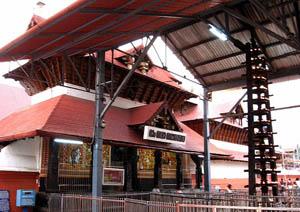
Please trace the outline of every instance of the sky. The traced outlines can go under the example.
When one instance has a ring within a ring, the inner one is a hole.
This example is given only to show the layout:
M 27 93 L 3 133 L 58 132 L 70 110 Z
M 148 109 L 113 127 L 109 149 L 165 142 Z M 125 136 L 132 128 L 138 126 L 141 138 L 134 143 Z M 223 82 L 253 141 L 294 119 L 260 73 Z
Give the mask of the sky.
M 47 18 L 73 2 L 75 0 L 43 0 L 47 7 L 38 12 L 35 5 L 37 0 L 0 0 L 0 27 L 1 31 L 0 36 L 0 47 L 22 34 L 26 29 L 32 16 L 33 12 L 37 13 Z M 278 133 L 274 138 L 276 143 L 286 148 L 291 147 L 295 147 L 298 143 L 300 146 L 300 133 L 298 133 L 300 126 L 299 122 L 300 118 L 300 109 L 296 108 L 272 113 L 272 117 L 277 120 L 273 125 L 274 131 Z M 271 105 L 275 107 L 282 107 L 294 105 L 300 105 L 300 80 L 295 80 L 270 85 L 270 93 L 275 95 L 271 99 Z M 161 39 L 157 39 L 154 45 L 160 54 L 160 58 L 170 71 L 176 72 L 189 79 L 196 81 L 190 73 L 185 68 L 168 47 L 165 55 L 165 45 Z M 213 93 L 213 104 L 221 104 L 225 102 L 232 102 L 232 106 L 242 96 L 245 91 L 240 89 L 233 89 L 225 91 Z M 10 62 L 4 63 L 0 63 L 0 83 L 20 87 L 19 84 L 12 80 L 4 79 L 2 75 L 27 61 L 20 61 L 17 63 Z M 198 93 L 201 97 L 202 90 L 201 86 L 198 85 L 182 78 L 177 78 L 183 82 L 182 86 L 187 90 Z M 152 47 L 149 53 L 151 58 L 155 64 L 162 65 L 154 49 Z M 135 46 L 145 42 L 145 39 L 143 40 L 134 41 Z M 125 48 L 132 48 L 131 44 L 124 47 Z M 246 108 L 246 103 L 242 103 L 245 110 Z

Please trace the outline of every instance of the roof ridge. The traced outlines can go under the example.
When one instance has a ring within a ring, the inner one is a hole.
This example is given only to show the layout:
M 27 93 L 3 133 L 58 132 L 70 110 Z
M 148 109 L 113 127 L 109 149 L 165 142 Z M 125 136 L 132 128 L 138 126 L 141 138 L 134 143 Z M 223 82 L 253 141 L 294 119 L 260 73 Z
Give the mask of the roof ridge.
M 60 95 L 56 97 L 49 99 L 47 100 L 52 100 L 56 99 L 56 103 L 54 104 L 53 108 L 45 121 L 43 125 L 39 130 L 43 130 L 47 124 L 52 115 L 57 108 L 57 106 L 61 103 L 61 99 L 64 97 L 68 96 L 70 95 L 63 94 L 61 95 Z

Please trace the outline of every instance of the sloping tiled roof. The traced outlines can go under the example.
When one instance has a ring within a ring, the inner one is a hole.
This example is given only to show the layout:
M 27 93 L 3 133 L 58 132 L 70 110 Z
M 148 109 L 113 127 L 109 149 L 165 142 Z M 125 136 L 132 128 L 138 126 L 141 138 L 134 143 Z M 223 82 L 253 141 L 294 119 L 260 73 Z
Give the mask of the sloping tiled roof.
M 28 30 L 33 27 L 37 25 L 46 20 L 46 19 L 38 15 L 34 14 L 31 19 L 27 29 Z
M 154 103 L 130 109 L 131 115 L 131 119 L 129 125 L 136 125 L 143 124 L 153 117 L 153 114 L 157 112 L 159 108 L 163 105 L 163 102 L 157 102 L 159 103 Z
M 180 121 L 183 122 L 194 120 L 202 120 L 203 118 L 203 110 L 202 105 L 190 105 L 186 107 L 184 107 L 180 110 L 177 110 L 175 113 L 176 118 Z M 210 107 L 211 109 L 209 112 L 209 118 L 214 117 L 219 117 L 223 114 L 227 112 L 231 109 L 232 105 L 231 104 L 227 103 L 223 103 L 225 104 L 213 105 Z M 227 124 L 235 127 L 242 128 L 242 126 L 235 123 L 234 123 L 227 118 L 224 122 L 224 124 Z M 217 119 L 219 120 L 213 120 L 218 123 L 221 121 L 221 119 Z
M 179 80 L 174 80 L 175 78 L 171 73 L 164 69 L 154 64 L 151 65 L 147 73 L 148 74 L 144 74 L 138 70 L 135 70 L 135 73 L 143 76 L 147 78 L 151 78 L 152 79 L 174 87 L 179 89 L 184 90 L 177 82 Z M 112 63 L 115 65 L 125 69 L 128 69 L 128 67 L 116 59 L 121 57 L 126 55 L 126 54 L 115 49 L 113 53 L 114 57 L 113 61 L 112 60 L 112 51 L 110 50 L 105 52 L 105 61 L 110 63 L 114 62 Z M 129 54 L 134 54 L 134 49 L 131 49 L 126 52 Z M 143 49 L 145 47 L 141 46 L 136 47 L 139 49 Z
M 93 101 L 86 100 L 65 95 L 63 95 L 32 106 L 24 110 L 14 113 L 0 121 L 0 142 L 10 141 L 18 139 L 40 135 L 92 138 L 93 135 L 94 111 L 95 106 Z M 168 144 L 143 140 L 142 133 L 128 126 L 132 118 L 131 110 L 111 107 L 104 119 L 106 120 L 106 126 L 104 129 L 104 138 L 105 142 L 119 143 L 121 145 L 127 145 L 151 148 L 156 148 L 168 150 L 195 153 L 203 153 L 203 137 L 185 125 L 180 122 L 180 126 L 187 135 L 186 144 Z M 219 155 L 229 155 L 211 144 L 211 153 Z

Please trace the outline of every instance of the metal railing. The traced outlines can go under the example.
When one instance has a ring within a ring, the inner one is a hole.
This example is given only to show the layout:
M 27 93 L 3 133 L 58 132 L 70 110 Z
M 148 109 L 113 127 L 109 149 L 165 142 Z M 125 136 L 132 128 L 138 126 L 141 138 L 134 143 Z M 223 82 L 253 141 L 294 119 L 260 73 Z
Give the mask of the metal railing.
M 234 206 L 244 206 L 257 207 L 261 206 L 276 207 L 281 207 L 300 208 L 300 195 L 289 195 L 273 197 L 269 196 L 250 196 L 246 194 L 242 193 L 210 193 L 202 192 L 200 193 L 183 193 L 179 194 L 167 193 L 150 193 L 150 201 L 171 202 L 187 203 L 206 205 L 211 205 Z
M 300 211 L 300 207 L 296 208 L 290 208 L 282 206 L 270 207 L 251 206 L 229 205 L 215 205 L 214 202 L 203 202 L 196 200 L 178 201 L 174 202 L 150 201 L 134 199 L 122 198 L 116 198 L 118 197 L 110 198 L 105 197 L 97 198 L 86 196 L 62 195 L 51 195 L 49 199 L 49 212 L 77 212 L 81 211 L 83 212 L 87 211 L 112 212 L 179 212 L 246 212 L 256 212 L 275 211 L 279 212 L 288 211 L 292 212 L 295 211 Z

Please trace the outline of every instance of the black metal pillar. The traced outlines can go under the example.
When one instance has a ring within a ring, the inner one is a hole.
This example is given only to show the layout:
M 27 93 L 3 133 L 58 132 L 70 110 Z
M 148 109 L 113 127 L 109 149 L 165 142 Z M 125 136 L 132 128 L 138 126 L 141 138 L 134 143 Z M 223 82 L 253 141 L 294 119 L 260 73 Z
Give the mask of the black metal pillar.
M 182 159 L 183 155 L 180 153 L 176 153 L 176 189 L 180 190 L 184 189 L 183 178 L 184 180 L 183 171 L 183 166 Z
M 59 158 L 58 156 L 59 148 L 59 144 L 55 142 L 52 140 L 50 140 L 49 145 L 49 156 L 47 174 L 47 188 L 46 186 L 47 192 L 58 192 L 59 190 L 58 183 L 59 185 L 58 172 L 58 162 Z
M 204 174 L 205 178 L 204 181 L 205 187 L 205 191 L 210 192 L 211 190 L 211 182 L 210 157 L 209 137 L 209 129 L 208 110 L 208 92 L 207 88 L 204 87 L 204 91 L 203 110 L 203 129 L 204 147 Z
M 156 188 L 161 189 L 162 187 L 162 154 L 161 150 L 155 150 L 154 154 L 155 158 L 154 171 L 154 188 Z
M 269 195 L 269 188 L 271 188 L 274 196 L 277 196 L 277 177 L 276 162 L 275 147 L 273 137 L 271 111 L 268 87 L 268 81 L 269 69 L 265 61 L 264 57 L 260 56 L 262 52 L 260 48 L 259 49 L 253 39 L 251 44 L 247 44 L 248 48 L 246 54 L 247 74 L 248 110 L 248 142 L 249 148 L 248 152 L 249 178 L 249 194 L 254 196 L 257 187 L 260 187 L 263 195 Z M 256 182 L 256 176 L 259 176 L 261 182 Z M 268 179 L 271 178 L 271 183 Z
M 95 91 L 95 98 L 96 112 L 95 117 L 96 115 L 94 131 L 93 155 L 93 159 L 92 182 L 92 197 L 102 197 L 102 171 L 103 173 L 102 160 L 103 141 L 102 134 L 103 134 L 102 129 L 103 120 L 99 117 L 104 107 L 103 103 L 104 99 L 103 92 L 103 86 L 105 79 L 105 52 L 99 51 L 97 54 L 96 74 Z M 93 206 L 93 211 L 97 211 L 97 207 Z
M 192 159 L 196 166 L 195 175 L 196 184 L 195 188 L 197 189 L 201 189 L 202 183 L 202 166 L 201 168 L 202 164 L 203 158 L 201 158 L 197 155 L 191 155 L 191 159 Z

